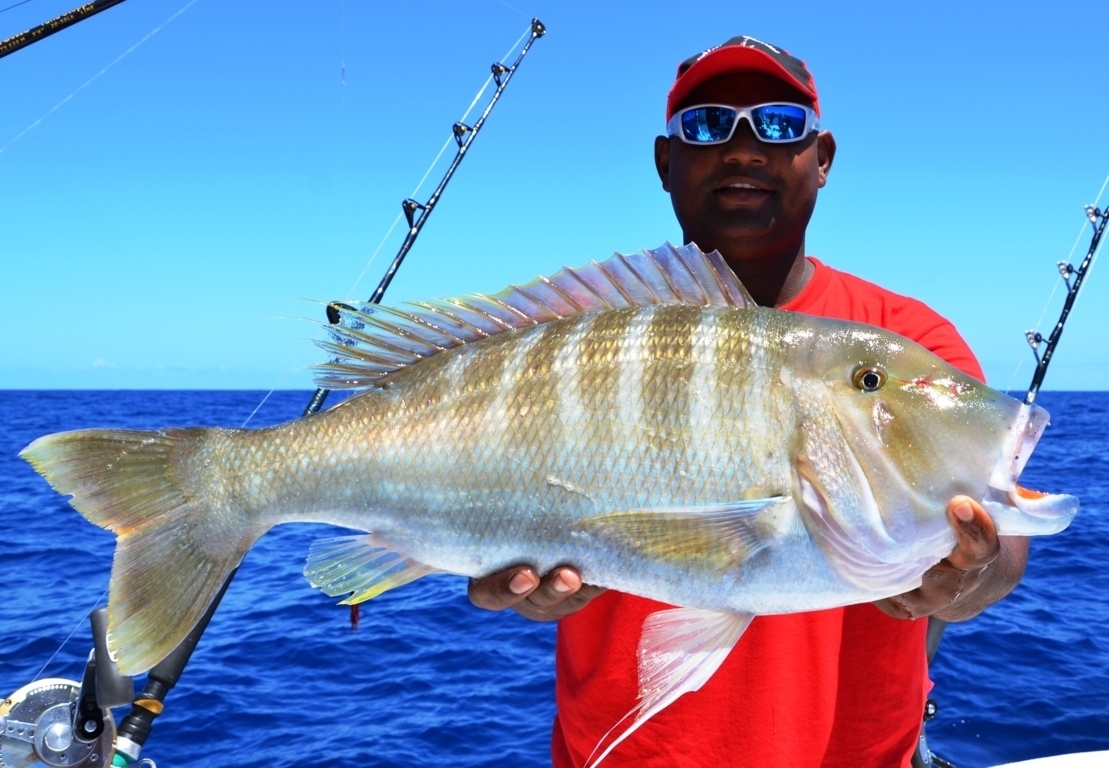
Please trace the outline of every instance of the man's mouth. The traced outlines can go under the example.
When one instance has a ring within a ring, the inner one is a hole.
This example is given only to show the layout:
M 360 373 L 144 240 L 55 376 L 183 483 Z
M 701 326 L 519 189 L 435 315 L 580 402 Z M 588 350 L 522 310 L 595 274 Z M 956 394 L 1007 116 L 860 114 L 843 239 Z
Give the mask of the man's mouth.
M 770 193 L 768 189 L 755 183 L 746 181 L 733 181 L 716 188 L 715 192 L 718 197 L 724 200 L 741 204 L 759 203 L 765 200 Z

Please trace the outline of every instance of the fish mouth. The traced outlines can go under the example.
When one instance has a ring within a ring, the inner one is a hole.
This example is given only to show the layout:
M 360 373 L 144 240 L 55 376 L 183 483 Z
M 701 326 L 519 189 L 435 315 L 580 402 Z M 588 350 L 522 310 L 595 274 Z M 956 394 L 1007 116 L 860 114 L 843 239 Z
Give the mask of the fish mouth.
M 989 487 L 1002 491 L 1008 492 L 1017 489 L 1017 481 L 1044 430 L 1049 425 L 1050 417 L 1046 410 L 1036 405 L 1022 404 L 1004 444 L 989 481 Z
M 1051 494 L 1020 486 L 1017 481 L 1049 420 L 1049 413 L 1039 406 L 1022 404 L 992 473 L 986 493 L 981 503 L 998 525 L 998 533 L 1004 535 L 1048 535 L 1060 532 L 1069 526 L 1079 508 L 1078 498 L 1065 494 Z M 1019 509 L 1020 519 L 1015 519 L 1012 512 Z

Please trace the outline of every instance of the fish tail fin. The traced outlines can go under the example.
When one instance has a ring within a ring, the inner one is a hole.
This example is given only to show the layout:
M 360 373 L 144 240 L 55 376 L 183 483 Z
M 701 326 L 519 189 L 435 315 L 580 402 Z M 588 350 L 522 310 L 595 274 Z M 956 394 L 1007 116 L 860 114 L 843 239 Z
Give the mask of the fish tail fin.
M 133 675 L 149 669 L 175 649 L 202 616 L 231 572 L 265 529 L 246 517 L 239 506 L 225 497 L 212 500 L 209 453 L 204 446 L 224 430 L 203 429 L 149 430 L 79 430 L 48 435 L 35 441 L 20 453 L 61 495 L 72 495 L 70 502 L 87 520 L 118 535 L 109 590 L 109 647 L 118 656 L 120 672 Z

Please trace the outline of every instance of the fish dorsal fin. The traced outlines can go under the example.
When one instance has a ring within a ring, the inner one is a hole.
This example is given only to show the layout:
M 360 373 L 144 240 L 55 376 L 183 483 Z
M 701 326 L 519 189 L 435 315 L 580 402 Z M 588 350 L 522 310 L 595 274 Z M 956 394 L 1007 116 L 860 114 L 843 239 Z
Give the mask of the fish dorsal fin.
M 399 309 L 367 304 L 356 307 L 335 302 L 328 308 L 338 315 L 338 323 L 324 326 L 330 339 L 316 343 L 332 355 L 331 361 L 315 366 L 317 385 L 333 390 L 372 387 L 378 379 L 441 351 L 511 330 L 602 310 L 665 304 L 743 307 L 754 306 L 753 300 L 717 251 L 704 255 L 695 244 L 676 247 L 668 243 L 658 248 L 626 255 L 617 253 L 609 259 L 577 268 L 566 268 L 522 286 L 511 286 L 494 295 L 475 294 L 454 299 L 407 303 Z

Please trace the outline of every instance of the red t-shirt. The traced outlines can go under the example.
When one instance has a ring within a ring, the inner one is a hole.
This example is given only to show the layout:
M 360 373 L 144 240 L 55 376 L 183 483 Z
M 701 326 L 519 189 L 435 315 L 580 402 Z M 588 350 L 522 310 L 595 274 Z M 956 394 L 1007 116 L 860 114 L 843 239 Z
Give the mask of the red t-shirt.
M 618 746 L 605 760 L 607 766 L 665 767 L 688 766 L 746 766 L 802 768 L 908 768 L 920 728 L 928 684 L 925 650 L 926 622 L 891 619 L 869 603 L 816 612 L 756 617 L 715 675 L 699 691 L 682 696 Z M 661 603 L 608 590 L 580 612 L 559 621 L 556 651 L 556 717 L 551 738 L 554 768 L 581 768 L 603 735 L 635 705 L 638 693 L 636 652 L 643 622 L 650 613 L 670 607 Z M 972 377 L 984 379 L 980 366 L 951 323 L 918 301 L 888 291 L 811 259 L 817 271 L 799 295 L 780 309 L 877 325 L 913 339 Z

